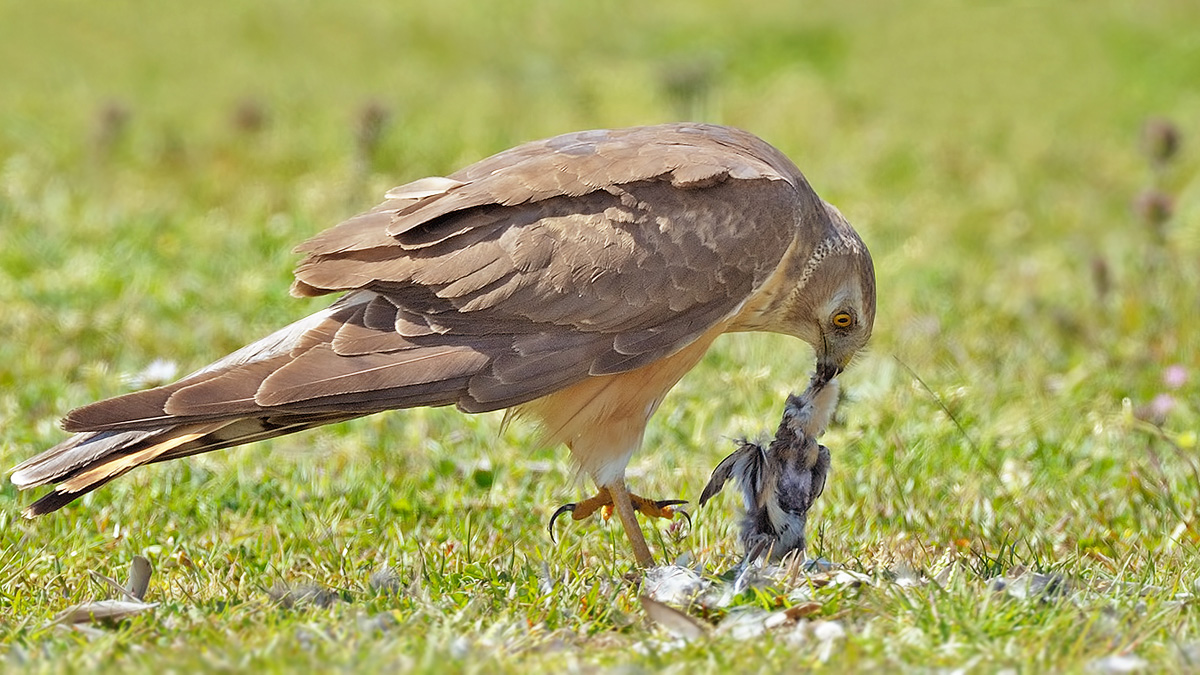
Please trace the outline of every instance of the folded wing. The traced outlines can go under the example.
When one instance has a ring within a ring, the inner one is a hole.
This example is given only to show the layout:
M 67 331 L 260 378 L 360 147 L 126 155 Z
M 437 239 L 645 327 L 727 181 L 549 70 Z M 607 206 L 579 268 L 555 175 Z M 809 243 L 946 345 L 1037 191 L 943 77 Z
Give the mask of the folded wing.
M 63 426 L 79 435 L 15 468 L 12 478 L 21 488 L 59 482 L 57 491 L 32 507 L 33 514 L 51 510 L 139 465 L 244 443 L 389 409 L 453 404 L 469 412 L 501 409 L 527 402 L 587 377 L 625 372 L 671 354 L 735 312 L 774 270 L 795 234 L 798 209 L 817 200 L 792 164 L 771 147 L 745 132 L 703 125 L 672 125 L 613 131 L 584 132 L 519 146 L 444 178 L 429 178 L 390 190 L 384 203 L 311 239 L 297 249 L 308 255 L 297 268 L 294 295 L 344 294 L 335 304 L 170 385 L 94 403 L 69 413 Z

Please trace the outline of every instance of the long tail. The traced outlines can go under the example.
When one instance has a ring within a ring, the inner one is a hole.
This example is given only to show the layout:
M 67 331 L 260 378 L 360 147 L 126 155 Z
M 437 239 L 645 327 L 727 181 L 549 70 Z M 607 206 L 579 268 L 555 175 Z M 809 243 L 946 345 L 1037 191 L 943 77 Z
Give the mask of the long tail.
M 56 484 L 54 490 L 23 511 L 28 518 L 55 510 L 141 465 L 254 442 L 391 409 L 457 403 L 464 397 L 470 378 L 489 366 L 493 357 L 480 351 L 484 346 L 511 346 L 511 339 L 474 337 L 470 343 L 457 344 L 448 339 L 406 338 L 395 331 L 394 322 L 376 329 L 366 324 L 367 308 L 382 305 L 398 313 L 398 306 L 368 291 L 347 295 L 332 306 L 260 340 L 175 383 L 94 403 L 72 411 L 62 425 L 77 435 L 13 468 L 10 479 L 20 489 Z M 336 348 L 349 332 L 384 348 L 378 351 L 355 350 L 343 355 Z
M 20 490 L 58 483 L 53 490 L 23 510 L 24 517 L 31 518 L 57 510 L 78 498 L 141 465 L 173 459 L 271 438 L 354 417 L 344 414 L 267 418 L 248 418 L 176 425 L 152 430 L 84 432 L 13 468 L 10 479 Z

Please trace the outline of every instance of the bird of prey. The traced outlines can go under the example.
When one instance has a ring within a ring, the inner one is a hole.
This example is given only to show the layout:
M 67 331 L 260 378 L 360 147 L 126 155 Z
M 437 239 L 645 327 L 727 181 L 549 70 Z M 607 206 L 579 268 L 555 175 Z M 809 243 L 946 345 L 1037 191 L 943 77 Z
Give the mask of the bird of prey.
M 292 295 L 341 294 L 331 305 L 170 384 L 90 404 L 67 414 L 62 426 L 75 436 L 12 469 L 11 481 L 22 489 L 54 484 L 53 490 L 24 510 L 28 518 L 55 510 L 139 466 L 234 446 L 392 409 L 453 404 L 467 413 L 499 410 L 538 421 L 548 442 L 563 443 L 600 492 L 575 508 L 576 519 L 608 504 L 618 515 L 640 565 L 654 562 L 634 514 L 667 515 L 668 505 L 628 493 L 624 468 L 641 445 L 647 422 L 671 387 L 697 363 L 719 334 L 735 331 L 773 331 L 797 336 L 815 347 L 818 372 L 828 379 L 845 368 L 871 335 L 875 311 L 874 271 L 866 246 L 840 212 L 820 199 L 793 163 L 769 144 L 746 132 L 723 126 L 685 123 L 572 133 L 514 147 L 444 177 L 429 177 L 392 189 L 381 204 L 302 243 Z
M 700 507 L 718 493 L 732 476 L 741 488 L 746 513 L 742 526 L 741 539 L 748 563 L 764 555 L 775 562 L 795 550 L 803 556 L 806 543 L 807 513 L 824 488 L 830 465 L 830 451 L 815 440 L 827 427 L 837 402 L 839 387 L 837 380 L 824 381 L 823 377 L 815 376 L 806 390 L 799 396 L 791 395 L 786 399 L 783 415 L 774 438 L 767 447 L 744 440 L 739 442 L 739 447 L 716 467 L 699 500 Z

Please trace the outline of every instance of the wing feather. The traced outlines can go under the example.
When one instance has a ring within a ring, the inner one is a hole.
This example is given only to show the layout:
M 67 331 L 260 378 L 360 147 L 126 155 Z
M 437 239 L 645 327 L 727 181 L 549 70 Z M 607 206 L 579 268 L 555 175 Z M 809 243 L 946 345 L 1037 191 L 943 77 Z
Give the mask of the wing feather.
M 452 345 L 417 348 L 395 352 L 374 353 L 351 356 L 340 356 L 327 344 L 309 351 L 276 370 L 262 382 L 255 396 L 256 404 L 268 408 L 352 393 L 395 389 L 416 385 L 432 384 L 473 375 L 488 364 L 490 357 L 476 346 Z
M 733 315 L 772 274 L 801 227 L 820 227 L 821 203 L 794 165 L 771 146 L 744 131 L 709 125 L 679 124 L 572 134 L 518 146 L 446 176 L 427 178 L 390 190 L 383 203 L 303 243 L 292 294 L 303 296 L 348 292 L 333 305 L 168 386 L 104 401 L 71 412 L 63 425 L 80 435 L 19 466 L 13 478 L 23 487 L 68 479 L 70 485 L 30 507 L 36 513 L 52 510 L 140 464 L 185 456 L 394 408 L 452 403 L 467 411 L 493 410 L 525 403 L 590 376 L 625 372 L 676 352 Z
M 476 409 L 488 402 L 520 402 L 563 380 L 629 370 L 676 351 L 736 310 L 775 267 L 794 233 L 799 172 L 769 146 L 744 133 L 717 127 L 681 126 L 581 133 L 520 146 L 443 179 L 424 179 L 390 191 L 385 203 L 320 235 L 299 247 L 309 255 L 297 269 L 297 281 L 312 292 L 364 289 L 354 302 L 343 301 L 288 339 L 286 357 L 269 350 L 242 363 L 236 361 L 168 387 L 124 397 L 73 413 L 68 423 L 77 430 L 143 427 L 178 421 L 296 409 L 308 399 L 319 400 L 322 409 L 360 393 L 399 392 L 417 385 L 437 399 Z M 515 337 L 546 334 L 557 351 L 515 351 Z M 430 387 L 440 380 L 446 388 L 435 396 Z

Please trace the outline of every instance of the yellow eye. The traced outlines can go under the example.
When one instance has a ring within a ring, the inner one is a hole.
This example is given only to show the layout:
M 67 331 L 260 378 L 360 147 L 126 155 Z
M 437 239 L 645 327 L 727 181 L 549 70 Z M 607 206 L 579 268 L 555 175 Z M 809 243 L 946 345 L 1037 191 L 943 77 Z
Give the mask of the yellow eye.
M 854 322 L 852 317 L 849 313 L 843 312 L 839 312 L 833 316 L 832 322 L 835 327 L 842 328 L 849 328 Z

